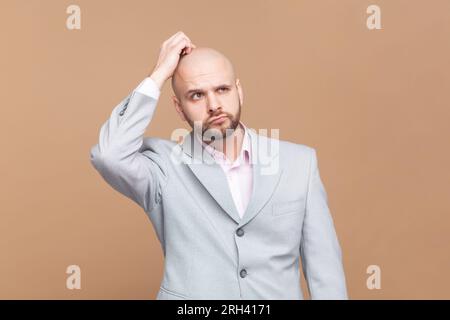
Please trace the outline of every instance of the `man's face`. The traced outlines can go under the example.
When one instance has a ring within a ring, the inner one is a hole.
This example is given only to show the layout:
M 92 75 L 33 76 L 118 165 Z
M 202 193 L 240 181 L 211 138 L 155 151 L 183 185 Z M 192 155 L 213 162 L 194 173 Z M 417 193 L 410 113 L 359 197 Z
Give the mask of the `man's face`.
M 183 120 L 188 122 L 191 128 L 195 129 L 202 133 L 204 139 L 208 141 L 212 135 L 216 139 L 222 139 L 233 132 L 239 124 L 242 100 L 242 89 L 240 85 L 239 80 L 235 80 L 234 73 L 231 65 L 227 60 L 215 55 L 211 56 L 204 52 L 198 52 L 196 47 L 190 55 L 197 53 L 197 56 L 187 56 L 183 57 L 177 70 L 173 84 L 176 95 L 174 98 L 174 103 L 177 110 Z

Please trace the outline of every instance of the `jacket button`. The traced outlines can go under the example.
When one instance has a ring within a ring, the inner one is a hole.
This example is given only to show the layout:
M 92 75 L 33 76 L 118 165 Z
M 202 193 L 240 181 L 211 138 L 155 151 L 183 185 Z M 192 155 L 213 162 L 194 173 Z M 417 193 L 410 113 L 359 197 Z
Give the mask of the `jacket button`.
M 236 232 L 237 236 L 242 237 L 244 234 L 245 233 L 243 229 L 239 228 L 236 230 Z
M 247 271 L 244 269 L 243 268 L 240 272 L 240 274 L 241 278 L 245 278 L 247 275 Z

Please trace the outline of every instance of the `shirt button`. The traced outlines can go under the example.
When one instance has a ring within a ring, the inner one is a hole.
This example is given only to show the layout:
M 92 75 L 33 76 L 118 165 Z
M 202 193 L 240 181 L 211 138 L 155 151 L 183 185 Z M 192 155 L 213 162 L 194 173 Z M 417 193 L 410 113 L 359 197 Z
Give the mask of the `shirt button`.
M 243 229 L 239 228 L 236 230 L 236 234 L 240 237 L 242 237 L 244 234 L 245 233 Z
M 247 275 L 247 271 L 244 269 L 243 268 L 240 272 L 240 274 L 241 278 L 245 278 Z
M 124 112 L 124 110 L 123 110 L 118 113 L 120 114 L 118 115 L 123 116 Z

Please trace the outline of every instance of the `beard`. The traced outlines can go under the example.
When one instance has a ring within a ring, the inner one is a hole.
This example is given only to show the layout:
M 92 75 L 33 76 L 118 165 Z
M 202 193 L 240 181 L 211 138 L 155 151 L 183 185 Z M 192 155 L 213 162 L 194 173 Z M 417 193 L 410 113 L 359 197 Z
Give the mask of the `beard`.
M 215 141 L 220 139 L 222 140 L 233 134 L 234 131 L 239 125 L 241 109 L 240 108 L 235 116 L 226 113 L 226 119 L 222 123 L 218 124 L 207 124 L 203 127 L 202 132 L 202 137 L 208 141 Z
M 239 125 L 241 113 L 241 104 L 239 100 L 239 105 L 238 112 L 234 115 L 224 112 L 219 112 L 210 116 L 207 120 L 202 123 L 201 129 L 202 139 L 207 143 L 213 142 L 217 140 L 222 140 L 233 134 L 235 130 Z M 210 119 L 221 115 L 225 115 L 226 119 L 222 123 L 218 124 L 209 124 Z M 191 124 L 191 127 L 194 128 L 194 124 L 190 120 Z

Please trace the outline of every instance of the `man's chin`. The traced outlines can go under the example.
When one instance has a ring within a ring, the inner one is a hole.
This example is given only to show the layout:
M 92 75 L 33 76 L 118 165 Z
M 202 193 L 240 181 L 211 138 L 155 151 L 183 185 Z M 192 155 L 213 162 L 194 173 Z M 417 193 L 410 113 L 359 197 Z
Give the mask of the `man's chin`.
M 223 139 L 227 137 L 227 134 L 230 135 L 234 132 L 230 125 L 226 126 L 222 126 L 225 124 L 223 122 L 222 124 L 212 125 L 211 124 L 205 132 L 204 131 L 204 136 L 205 138 L 209 138 L 213 136 L 218 139 Z

